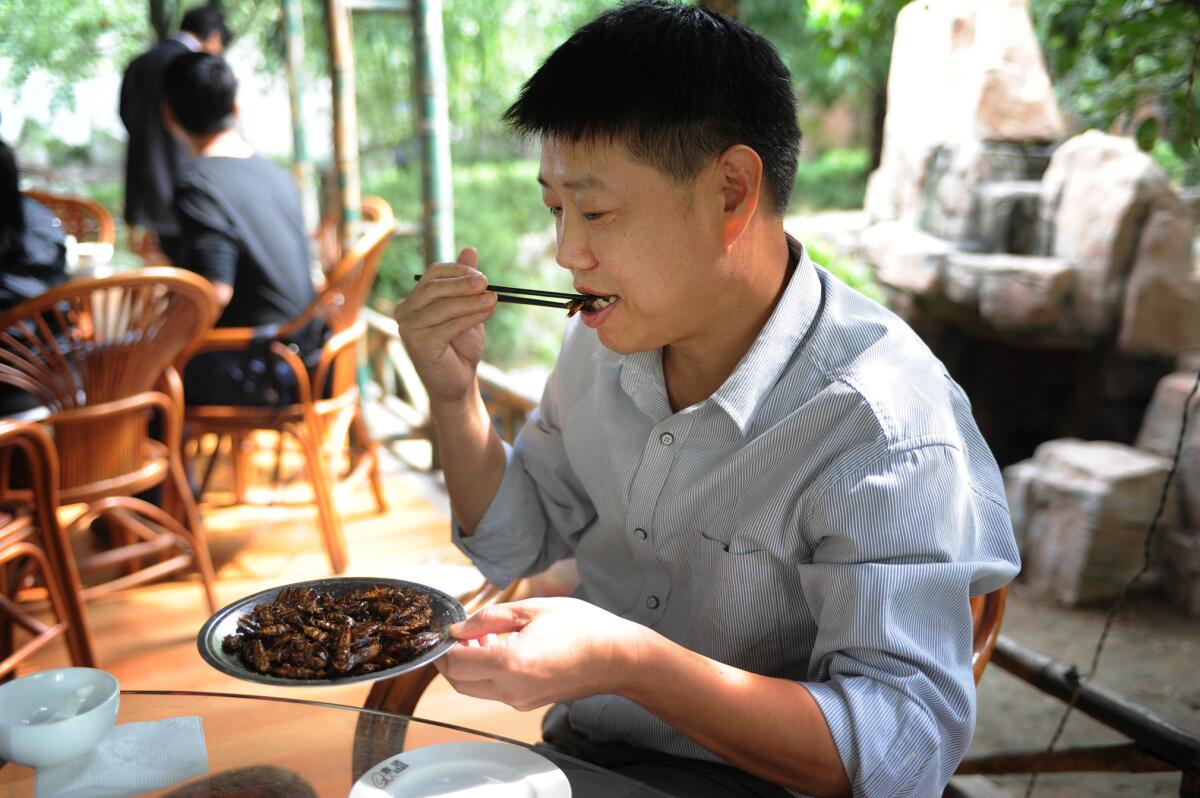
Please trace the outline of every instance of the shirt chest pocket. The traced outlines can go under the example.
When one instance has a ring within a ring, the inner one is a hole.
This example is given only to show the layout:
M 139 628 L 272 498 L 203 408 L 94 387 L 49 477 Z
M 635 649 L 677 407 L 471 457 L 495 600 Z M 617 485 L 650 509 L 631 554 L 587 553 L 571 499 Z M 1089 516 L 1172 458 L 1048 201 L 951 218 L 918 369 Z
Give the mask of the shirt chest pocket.
M 687 645 L 702 654 L 734 666 L 758 673 L 769 674 L 781 667 L 780 619 L 782 611 L 779 584 L 780 562 L 766 550 L 747 548 L 736 539 L 720 540 L 701 532 L 693 572 L 698 590 Z

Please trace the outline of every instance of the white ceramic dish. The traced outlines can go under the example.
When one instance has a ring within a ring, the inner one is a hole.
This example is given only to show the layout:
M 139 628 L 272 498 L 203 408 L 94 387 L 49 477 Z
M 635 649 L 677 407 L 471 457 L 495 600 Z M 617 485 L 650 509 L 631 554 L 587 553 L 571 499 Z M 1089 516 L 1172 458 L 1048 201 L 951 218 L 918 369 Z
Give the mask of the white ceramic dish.
M 33 673 L 0 686 L 0 758 L 34 768 L 47 767 L 63 763 L 89 752 L 109 733 L 116 721 L 120 691 L 117 679 L 105 671 L 91 668 L 62 668 Z
M 428 746 L 397 754 L 371 768 L 354 785 L 349 798 L 497 798 L 570 798 L 572 791 L 565 773 L 547 758 L 529 749 L 501 742 L 461 742 Z

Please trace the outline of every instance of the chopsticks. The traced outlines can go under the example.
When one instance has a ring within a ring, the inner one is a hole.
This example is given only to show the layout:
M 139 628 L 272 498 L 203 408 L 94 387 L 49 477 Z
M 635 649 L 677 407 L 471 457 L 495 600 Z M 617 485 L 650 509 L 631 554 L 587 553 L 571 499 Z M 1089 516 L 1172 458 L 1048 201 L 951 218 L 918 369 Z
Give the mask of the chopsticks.
M 593 298 L 586 295 L 502 286 L 488 284 L 484 290 L 497 293 L 500 302 L 569 309 L 572 302 L 584 301 Z M 419 281 L 423 275 L 414 275 L 414 281 Z M 549 299 L 557 299 L 562 301 L 549 301 Z

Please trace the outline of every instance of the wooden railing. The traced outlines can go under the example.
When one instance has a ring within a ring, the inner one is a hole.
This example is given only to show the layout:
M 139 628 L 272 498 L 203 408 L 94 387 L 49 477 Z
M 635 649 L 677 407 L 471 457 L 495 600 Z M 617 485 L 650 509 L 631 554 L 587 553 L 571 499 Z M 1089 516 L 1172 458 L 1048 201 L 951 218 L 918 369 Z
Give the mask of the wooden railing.
M 1059 750 L 1050 753 L 1040 750 L 990 753 L 968 758 L 960 766 L 957 773 L 990 775 L 1009 774 L 1087 772 L 1180 772 L 1180 797 L 1193 798 L 1200 795 L 1200 737 L 1172 725 L 1147 709 L 1105 688 L 1090 684 L 1079 685 L 1080 677 L 1075 669 L 1029 649 L 1001 634 L 992 655 L 991 663 L 1063 703 L 1073 703 L 1076 709 L 1130 739 L 1131 743 Z
M 433 448 L 432 468 L 438 467 L 435 433 L 429 413 L 429 399 L 402 345 L 394 321 L 385 314 L 366 308 L 364 313 L 368 326 L 366 360 L 369 377 L 366 387 L 367 398 L 387 415 L 386 429 L 376 429 L 377 438 L 381 443 L 419 439 L 428 440 Z M 478 374 L 482 395 L 501 437 L 511 442 L 540 398 L 506 376 L 503 371 L 485 362 L 479 365 Z

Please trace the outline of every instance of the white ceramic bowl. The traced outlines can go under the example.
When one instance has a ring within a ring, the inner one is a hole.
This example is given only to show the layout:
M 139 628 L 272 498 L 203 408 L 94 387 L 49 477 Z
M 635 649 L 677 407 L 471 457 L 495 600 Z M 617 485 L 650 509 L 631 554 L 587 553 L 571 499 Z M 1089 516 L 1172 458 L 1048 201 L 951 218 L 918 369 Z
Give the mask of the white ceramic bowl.
M 92 750 L 108 733 L 115 724 L 119 703 L 119 684 L 111 674 L 99 669 L 75 667 L 41 671 L 0 685 L 0 758 L 34 768 L 52 766 L 78 757 Z M 77 698 L 83 698 L 76 714 L 64 718 L 61 711 L 77 703 Z

